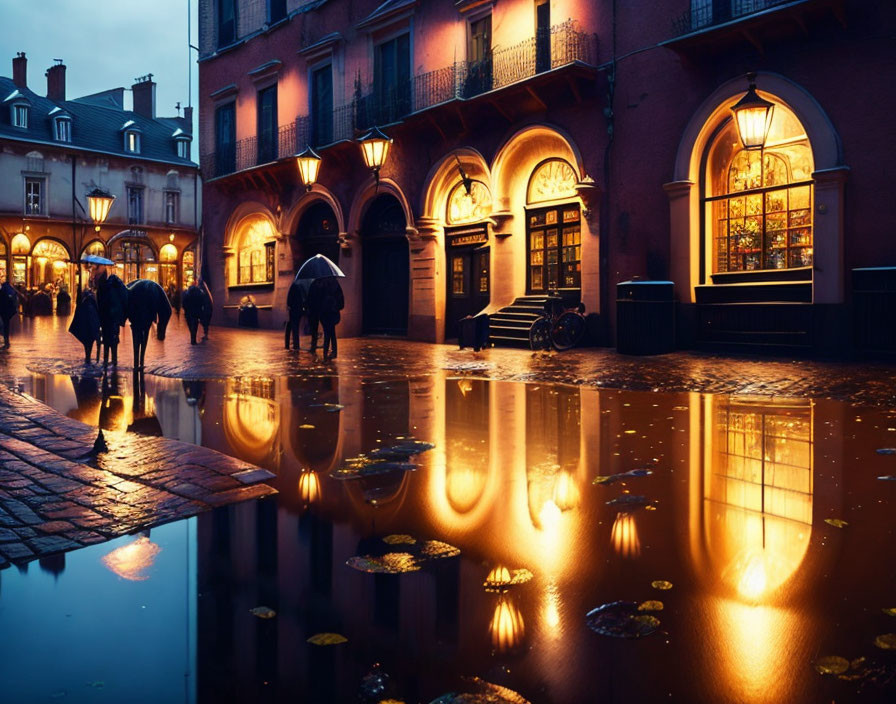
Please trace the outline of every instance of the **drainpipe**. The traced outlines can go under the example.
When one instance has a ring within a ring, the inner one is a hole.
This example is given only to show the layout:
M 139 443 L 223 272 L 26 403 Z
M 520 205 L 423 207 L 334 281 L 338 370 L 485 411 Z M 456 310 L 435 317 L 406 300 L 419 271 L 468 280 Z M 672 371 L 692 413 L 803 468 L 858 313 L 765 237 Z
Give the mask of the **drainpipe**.
M 608 346 L 612 346 L 609 338 L 611 309 L 613 303 L 610 298 L 609 269 L 609 247 L 611 232 L 611 165 L 612 148 L 614 140 L 614 113 L 613 109 L 616 81 L 616 33 L 617 23 L 616 0 L 612 2 L 612 54 L 610 63 L 607 69 L 607 86 L 606 105 L 603 112 L 606 120 L 607 142 L 604 154 L 603 171 L 603 203 L 600 215 L 601 246 L 600 251 L 600 291 L 604 336 Z

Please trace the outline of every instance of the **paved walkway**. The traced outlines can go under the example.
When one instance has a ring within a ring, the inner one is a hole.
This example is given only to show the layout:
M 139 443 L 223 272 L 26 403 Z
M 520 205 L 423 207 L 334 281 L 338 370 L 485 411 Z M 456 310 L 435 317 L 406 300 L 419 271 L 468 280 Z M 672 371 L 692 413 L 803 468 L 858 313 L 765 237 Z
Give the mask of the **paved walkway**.
M 78 548 L 203 512 L 215 506 L 255 498 L 275 492 L 263 482 L 275 475 L 214 451 L 169 439 L 132 435 L 121 437 L 105 436 L 110 450 L 89 462 L 84 458 L 92 448 L 97 430 L 66 417 L 28 397 L 0 387 L 0 567 Z

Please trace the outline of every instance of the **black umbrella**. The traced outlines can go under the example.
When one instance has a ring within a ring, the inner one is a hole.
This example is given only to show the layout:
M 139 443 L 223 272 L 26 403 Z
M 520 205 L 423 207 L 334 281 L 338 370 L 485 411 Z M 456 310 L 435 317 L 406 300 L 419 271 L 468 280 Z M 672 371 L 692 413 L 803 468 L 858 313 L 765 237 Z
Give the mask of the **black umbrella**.
M 333 277 L 345 277 L 345 275 L 337 265 L 325 256 L 321 254 L 317 254 L 303 263 L 294 279 L 297 284 L 303 280 L 312 281 L 320 278 Z

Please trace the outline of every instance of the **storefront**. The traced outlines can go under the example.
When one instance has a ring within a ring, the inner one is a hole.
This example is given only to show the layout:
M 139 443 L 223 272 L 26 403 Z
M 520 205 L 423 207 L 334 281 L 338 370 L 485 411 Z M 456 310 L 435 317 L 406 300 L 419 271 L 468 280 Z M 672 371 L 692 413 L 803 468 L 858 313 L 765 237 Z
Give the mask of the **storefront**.
M 50 285 L 55 291 L 64 289 L 71 290 L 71 257 L 66 247 L 56 240 L 42 239 L 35 244 L 31 256 L 31 276 L 29 284 L 31 288 L 43 289 Z
M 31 244 L 29 238 L 23 233 L 18 233 L 12 239 L 10 247 L 11 251 L 12 284 L 16 286 L 28 286 L 28 268 L 29 254 L 31 250 Z
M 178 289 L 178 273 L 177 268 L 178 253 L 175 245 L 171 243 L 167 243 L 159 249 L 159 260 L 158 271 L 159 275 L 158 282 L 167 292 L 171 288 Z
M 138 279 L 147 279 L 159 282 L 159 262 L 153 245 L 146 239 L 120 239 L 110 243 L 110 257 L 115 263 L 116 273 L 122 280 L 126 284 Z

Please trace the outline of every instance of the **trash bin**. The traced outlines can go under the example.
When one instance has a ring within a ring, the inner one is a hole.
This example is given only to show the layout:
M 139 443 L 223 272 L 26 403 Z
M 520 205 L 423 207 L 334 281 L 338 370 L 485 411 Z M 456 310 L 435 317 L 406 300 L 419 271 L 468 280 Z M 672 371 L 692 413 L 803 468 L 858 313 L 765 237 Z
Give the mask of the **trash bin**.
M 622 354 L 641 355 L 661 354 L 672 351 L 675 346 L 675 331 L 673 281 L 664 281 L 637 280 L 617 283 L 617 351 Z
M 489 317 L 486 313 L 475 316 L 467 316 L 459 321 L 458 326 L 458 340 L 459 348 L 472 347 L 477 353 L 480 349 L 488 347 L 489 329 Z
M 852 270 L 853 329 L 856 349 L 865 352 L 896 354 L 896 267 L 878 267 L 856 268 Z
M 258 309 L 253 299 L 250 295 L 242 298 L 240 304 L 238 312 L 238 326 L 243 327 L 258 328 Z

